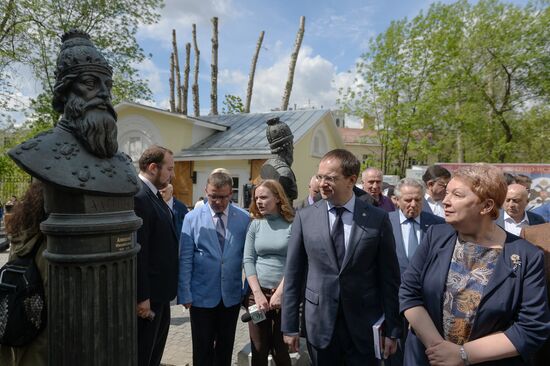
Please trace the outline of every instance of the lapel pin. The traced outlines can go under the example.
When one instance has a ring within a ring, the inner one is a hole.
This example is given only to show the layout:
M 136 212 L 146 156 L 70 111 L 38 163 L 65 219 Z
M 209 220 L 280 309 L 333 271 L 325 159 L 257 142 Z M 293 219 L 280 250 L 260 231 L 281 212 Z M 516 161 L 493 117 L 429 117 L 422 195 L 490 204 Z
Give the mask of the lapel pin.
M 362 216 L 365 217 L 366 215 L 366 213 L 362 213 Z
M 517 254 L 512 254 L 510 257 L 511 262 L 512 262 L 514 272 L 515 271 L 516 271 L 519 265 L 520 267 L 521 265 L 521 259 L 519 255 Z

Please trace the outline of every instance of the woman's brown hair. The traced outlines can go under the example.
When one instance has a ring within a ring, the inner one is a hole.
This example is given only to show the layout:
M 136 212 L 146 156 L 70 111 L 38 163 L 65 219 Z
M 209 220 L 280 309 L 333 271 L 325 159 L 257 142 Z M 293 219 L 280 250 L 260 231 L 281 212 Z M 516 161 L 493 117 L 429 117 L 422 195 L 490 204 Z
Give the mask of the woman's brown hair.
M 38 228 L 39 224 L 47 217 L 44 210 L 43 185 L 40 181 L 35 181 L 30 186 L 21 200 L 17 202 L 13 209 L 10 219 L 6 221 L 6 233 L 12 236 L 16 235 L 30 228 Z
M 257 188 L 263 186 L 269 189 L 273 194 L 279 201 L 278 205 L 278 211 L 285 221 L 292 222 L 294 217 L 294 209 L 292 208 L 281 184 L 275 180 L 269 179 L 262 181 L 255 186 L 252 192 L 252 201 L 249 208 L 250 213 L 252 218 L 259 219 L 265 218 L 260 212 L 256 204 L 255 197 L 255 192 Z

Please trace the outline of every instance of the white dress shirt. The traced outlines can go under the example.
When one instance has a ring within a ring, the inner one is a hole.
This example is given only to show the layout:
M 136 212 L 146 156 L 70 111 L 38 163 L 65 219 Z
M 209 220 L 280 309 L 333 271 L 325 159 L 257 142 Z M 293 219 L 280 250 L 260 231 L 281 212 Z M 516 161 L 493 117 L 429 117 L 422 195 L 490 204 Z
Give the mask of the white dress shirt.
M 504 219 L 505 230 L 515 235 L 519 236 L 522 228 L 529 225 L 528 217 L 526 212 L 525 211 L 523 219 L 519 222 L 517 222 L 504 211 L 503 219 Z
M 431 196 L 427 193 L 425 193 L 425 198 L 434 215 L 436 215 L 440 217 L 445 218 L 445 214 L 444 209 L 442 202 L 443 201 L 437 201 L 433 200 Z

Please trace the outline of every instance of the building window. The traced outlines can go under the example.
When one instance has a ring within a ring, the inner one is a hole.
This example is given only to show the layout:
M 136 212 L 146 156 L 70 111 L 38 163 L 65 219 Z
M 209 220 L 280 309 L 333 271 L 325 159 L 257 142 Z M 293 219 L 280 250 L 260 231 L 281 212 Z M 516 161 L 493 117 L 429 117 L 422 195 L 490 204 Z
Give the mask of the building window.
M 322 129 L 318 129 L 315 133 L 313 137 L 312 146 L 312 155 L 318 157 L 322 157 L 328 150 L 328 144 L 327 139 L 325 133 Z
M 234 203 L 238 204 L 239 200 L 239 177 L 232 177 L 232 182 L 233 180 L 232 187 L 232 195 L 231 199 Z

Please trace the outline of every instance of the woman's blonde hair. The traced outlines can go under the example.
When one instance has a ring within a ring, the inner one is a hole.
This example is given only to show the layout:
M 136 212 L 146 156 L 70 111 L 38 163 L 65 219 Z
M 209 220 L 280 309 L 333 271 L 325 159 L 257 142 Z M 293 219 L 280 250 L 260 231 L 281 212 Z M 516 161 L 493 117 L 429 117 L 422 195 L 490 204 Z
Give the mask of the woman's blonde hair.
M 249 209 L 252 218 L 258 219 L 265 218 L 260 212 L 256 204 L 255 197 L 255 192 L 258 187 L 265 187 L 269 189 L 275 197 L 279 200 L 278 207 L 278 211 L 285 221 L 292 222 L 294 217 L 294 211 L 290 204 L 282 186 L 278 181 L 270 179 L 260 181 L 253 189 L 252 192 L 252 200 Z
M 468 184 L 473 192 L 474 192 L 481 201 L 489 199 L 493 200 L 494 205 L 490 213 L 491 218 L 494 220 L 498 219 L 500 209 L 504 203 L 507 193 L 507 186 L 503 171 L 499 167 L 484 163 L 476 163 L 476 164 L 458 169 L 453 175 L 453 178 L 456 178 Z

